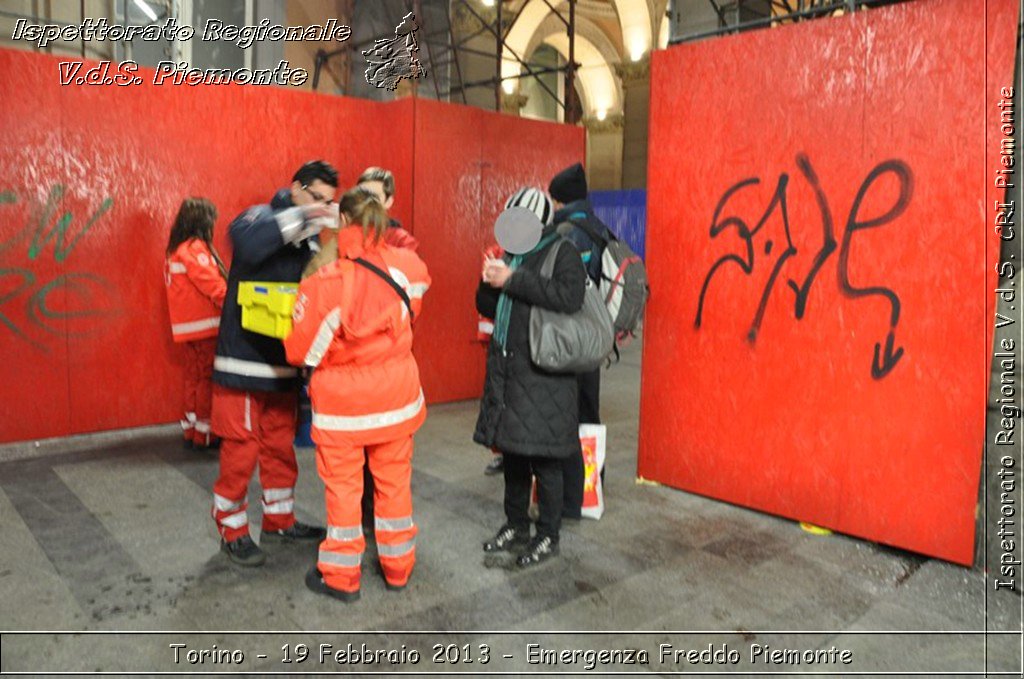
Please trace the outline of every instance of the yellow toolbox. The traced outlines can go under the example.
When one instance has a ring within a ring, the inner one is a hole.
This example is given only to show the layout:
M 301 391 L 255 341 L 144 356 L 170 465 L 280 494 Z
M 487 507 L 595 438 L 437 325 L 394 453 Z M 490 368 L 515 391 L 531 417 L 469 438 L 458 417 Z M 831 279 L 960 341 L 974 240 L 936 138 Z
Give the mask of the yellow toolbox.
M 237 300 L 242 309 L 242 327 L 252 332 L 276 338 L 283 339 L 292 331 L 292 315 L 298 288 L 298 283 L 240 281 Z

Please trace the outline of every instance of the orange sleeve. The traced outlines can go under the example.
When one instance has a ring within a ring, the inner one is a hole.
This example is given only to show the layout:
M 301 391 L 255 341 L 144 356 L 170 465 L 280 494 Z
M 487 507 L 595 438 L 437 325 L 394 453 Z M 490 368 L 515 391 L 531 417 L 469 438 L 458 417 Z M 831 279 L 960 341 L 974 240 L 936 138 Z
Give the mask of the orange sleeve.
M 399 227 L 388 227 L 384 233 L 384 242 L 393 247 L 414 251 L 418 248 L 418 241 L 413 235 L 403 228 Z
M 184 248 L 179 249 L 179 254 L 185 265 L 188 278 L 204 295 L 211 299 L 218 308 L 222 308 L 226 292 L 227 286 L 214 258 L 205 243 L 198 239 L 194 239 L 185 244 Z
M 425 264 L 419 257 L 410 251 L 411 259 L 415 261 L 411 262 L 410 271 L 410 289 L 409 291 L 410 303 L 416 321 L 420 318 L 423 297 L 426 293 L 431 283 L 431 279 Z
M 284 339 L 287 360 L 294 365 L 316 367 L 320 362 L 336 336 L 341 323 L 341 312 L 340 305 L 330 301 L 339 299 L 335 295 L 343 280 L 336 276 L 326 277 L 318 272 L 300 282 L 293 314 L 293 326 L 291 334 Z M 328 279 L 331 283 L 330 300 L 324 289 Z

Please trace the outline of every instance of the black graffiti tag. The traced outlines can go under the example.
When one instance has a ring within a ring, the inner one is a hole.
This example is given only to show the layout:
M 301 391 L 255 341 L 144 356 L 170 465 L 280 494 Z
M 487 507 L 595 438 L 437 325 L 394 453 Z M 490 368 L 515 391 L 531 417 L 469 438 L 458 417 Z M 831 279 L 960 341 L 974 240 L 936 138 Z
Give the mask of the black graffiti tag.
M 889 330 L 883 346 L 881 342 L 875 344 L 871 372 L 873 379 L 882 379 L 892 371 L 904 354 L 904 348 L 897 346 L 895 334 L 900 318 L 901 307 L 898 295 L 891 289 L 878 285 L 860 287 L 852 284 L 849 265 L 851 245 L 856 233 L 883 226 L 899 218 L 908 207 L 913 194 L 913 175 L 909 167 L 901 160 L 887 160 L 874 167 L 859 187 L 844 228 L 841 243 L 836 240 L 834 219 L 827 196 L 809 159 L 803 153 L 796 155 L 796 164 L 803 178 L 812 189 L 821 219 L 821 245 L 815 254 L 807 275 L 800 282 L 790 277 L 786 282 L 794 297 L 794 316 L 798 321 L 805 316 L 809 295 L 817 276 L 830 256 L 838 249 L 837 271 L 840 290 L 844 297 L 854 300 L 875 296 L 885 298 L 890 304 Z M 752 228 L 742 217 L 735 215 L 722 216 L 727 204 L 739 191 L 761 184 L 760 178 L 752 177 L 741 180 L 727 189 L 715 208 L 709 233 L 712 240 L 731 227 L 744 244 L 743 254 L 726 254 L 715 261 L 704 280 L 698 302 L 694 326 L 701 328 L 706 297 L 711 281 L 720 270 L 730 264 L 739 267 L 745 276 L 750 276 L 755 270 L 757 249 L 753 241 L 777 210 L 783 226 L 784 245 L 769 275 L 747 334 L 748 341 L 752 344 L 756 342 L 768 301 L 787 261 L 799 253 L 793 242 L 787 203 L 787 195 L 790 179 L 788 174 L 782 172 L 767 207 Z M 888 174 L 898 182 L 899 192 L 892 206 L 880 215 L 865 219 L 860 213 L 864 201 L 876 182 Z M 766 239 L 763 248 L 765 257 L 770 255 L 775 245 L 773 240 Z

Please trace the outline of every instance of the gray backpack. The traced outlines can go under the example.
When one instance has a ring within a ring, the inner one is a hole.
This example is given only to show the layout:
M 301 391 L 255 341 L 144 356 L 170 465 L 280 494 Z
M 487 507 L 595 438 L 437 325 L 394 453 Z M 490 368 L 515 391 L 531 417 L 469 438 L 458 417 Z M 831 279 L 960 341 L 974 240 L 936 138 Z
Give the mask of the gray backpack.
M 601 273 L 599 288 L 613 322 L 617 344 L 627 343 L 633 336 L 642 319 L 646 303 L 650 293 L 649 283 L 644 263 L 625 242 L 618 239 L 609 230 L 606 235 L 598 233 L 584 219 L 570 219 L 571 223 L 584 231 L 597 244 L 603 246 L 601 257 Z
M 532 362 L 539 368 L 549 372 L 586 373 L 599 367 L 614 349 L 615 333 L 611 317 L 597 287 L 590 278 L 586 276 L 586 291 L 582 308 L 574 314 L 566 314 L 534 306 L 530 309 L 529 338 Z M 566 240 L 560 238 L 547 254 L 541 268 L 540 276 L 551 279 L 558 251 Z

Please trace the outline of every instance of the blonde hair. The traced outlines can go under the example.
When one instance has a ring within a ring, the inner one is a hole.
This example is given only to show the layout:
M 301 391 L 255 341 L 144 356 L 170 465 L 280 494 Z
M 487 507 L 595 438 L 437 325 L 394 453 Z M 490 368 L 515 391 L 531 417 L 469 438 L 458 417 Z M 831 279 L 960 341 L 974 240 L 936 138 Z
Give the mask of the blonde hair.
M 386 199 L 393 196 L 395 192 L 395 181 L 392 172 L 384 168 L 373 166 L 366 169 L 358 179 L 357 184 L 361 184 L 365 182 L 376 181 L 381 182 Z
M 362 226 L 364 239 L 371 239 L 376 242 L 381 239 L 389 222 L 386 210 L 373 192 L 367 189 L 357 186 L 347 191 L 339 201 L 339 211 L 345 214 L 352 223 Z

